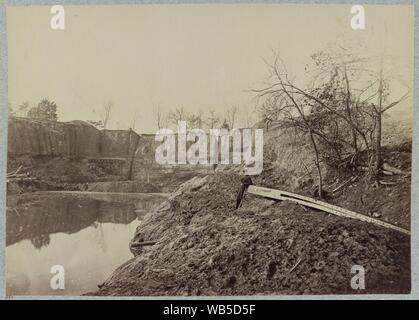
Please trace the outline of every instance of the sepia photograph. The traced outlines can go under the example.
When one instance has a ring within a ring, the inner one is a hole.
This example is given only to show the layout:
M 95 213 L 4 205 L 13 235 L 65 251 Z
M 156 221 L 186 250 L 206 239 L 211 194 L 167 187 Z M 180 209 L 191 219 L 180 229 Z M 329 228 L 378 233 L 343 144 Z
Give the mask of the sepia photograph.
M 7 150 L 5 230 L 5 288 L 7 297 L 34 296 L 99 297 L 222 297 L 411 294 L 411 194 L 414 85 L 414 5 L 240 3 L 67 5 L 63 3 L 54 5 L 6 5 L 7 69 Z

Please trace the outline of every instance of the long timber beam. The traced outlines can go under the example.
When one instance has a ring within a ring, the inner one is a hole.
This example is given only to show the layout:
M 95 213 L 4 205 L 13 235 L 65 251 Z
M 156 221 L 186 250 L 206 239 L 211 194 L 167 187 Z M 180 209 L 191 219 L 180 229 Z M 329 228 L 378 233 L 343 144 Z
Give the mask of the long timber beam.
M 264 197 L 283 201 L 287 200 L 309 207 L 313 208 L 338 216 L 355 219 L 366 222 L 381 226 L 390 229 L 392 229 L 410 236 L 410 231 L 405 229 L 369 216 L 351 211 L 331 204 L 308 197 L 293 193 L 290 192 L 250 185 L 247 190 L 248 193 Z

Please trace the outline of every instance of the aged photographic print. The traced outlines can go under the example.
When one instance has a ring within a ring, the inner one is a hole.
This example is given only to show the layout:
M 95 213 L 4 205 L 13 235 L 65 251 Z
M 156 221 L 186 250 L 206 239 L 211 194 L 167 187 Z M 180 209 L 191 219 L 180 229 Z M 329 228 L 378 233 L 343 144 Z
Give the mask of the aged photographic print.
M 414 79 L 414 5 L 220 3 L 216 4 L 57 5 L 7 5 L 8 120 L 5 274 L 6 296 L 243 296 L 409 294 L 411 290 L 411 182 Z

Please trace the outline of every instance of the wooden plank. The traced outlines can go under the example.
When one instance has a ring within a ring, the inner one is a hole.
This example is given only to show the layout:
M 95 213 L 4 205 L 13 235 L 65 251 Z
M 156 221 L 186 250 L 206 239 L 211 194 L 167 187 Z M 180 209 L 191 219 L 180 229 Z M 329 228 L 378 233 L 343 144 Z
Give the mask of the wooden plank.
M 334 193 L 338 191 L 350 183 L 354 181 L 359 177 L 357 176 L 353 176 L 346 181 L 337 187 L 331 192 Z
M 366 215 L 354 212 L 331 204 L 308 197 L 293 193 L 280 190 L 273 189 L 250 185 L 247 191 L 251 194 L 257 195 L 273 199 L 285 201 L 286 200 L 294 202 L 300 204 L 339 216 L 349 218 L 355 219 L 366 222 L 381 226 L 387 228 L 392 229 L 405 234 L 410 235 L 410 231 L 386 222 L 370 217 Z

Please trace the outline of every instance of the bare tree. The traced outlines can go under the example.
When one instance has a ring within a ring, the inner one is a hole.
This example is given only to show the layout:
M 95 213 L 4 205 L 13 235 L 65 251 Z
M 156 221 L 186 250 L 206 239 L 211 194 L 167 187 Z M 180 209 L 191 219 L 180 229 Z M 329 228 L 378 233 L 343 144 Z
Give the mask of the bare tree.
M 336 117 L 331 117 L 322 107 L 326 101 L 336 104 L 335 93 L 335 83 L 332 78 L 325 86 L 303 89 L 298 86 L 290 79 L 285 66 L 278 56 L 276 56 L 273 65 L 268 65 L 272 82 L 262 89 L 256 90 L 259 98 L 265 98 L 261 111 L 263 119 L 267 122 L 280 119 L 285 123 L 291 124 L 294 128 L 308 135 L 314 156 L 314 164 L 317 170 L 318 182 L 318 193 L 319 197 L 323 197 L 323 179 L 321 167 L 322 155 L 321 145 L 324 144 L 330 149 L 334 150 L 337 158 L 341 159 L 340 149 L 336 144 L 336 132 L 339 132 L 339 126 Z M 331 127 L 329 123 L 336 124 L 336 128 Z
M 251 128 L 253 125 L 255 120 L 253 116 L 253 112 L 247 108 L 246 107 L 244 114 L 244 121 L 247 128 Z
M 220 122 L 220 118 L 219 117 L 215 112 L 214 110 L 210 110 L 209 112 L 209 116 L 207 118 L 207 124 L 210 129 L 212 129 L 216 127 Z
M 160 109 L 158 108 L 156 112 L 156 114 L 157 126 L 159 130 L 162 128 L 162 113 Z
M 8 111 L 10 116 L 14 116 L 16 112 L 15 111 L 13 108 L 12 104 L 11 103 L 9 99 L 8 101 Z
M 409 96 L 409 90 L 402 96 L 394 101 L 390 103 L 387 102 L 387 95 L 385 91 L 388 86 L 383 76 L 383 71 L 382 60 L 380 63 L 380 67 L 378 83 L 378 89 L 377 93 L 378 97 L 377 105 L 372 104 L 372 109 L 374 112 L 375 123 L 374 142 L 374 152 L 375 156 L 374 163 L 374 174 L 376 175 L 380 173 L 382 166 L 382 152 L 381 148 L 382 140 L 382 120 L 383 114 L 403 101 Z
M 388 103 L 390 82 L 385 78 L 383 70 L 383 54 L 378 59 L 375 55 L 367 58 L 349 52 L 343 48 L 343 52 L 332 55 L 325 53 L 317 55 L 315 60 L 317 65 L 323 67 L 321 73 L 326 74 L 336 82 L 335 88 L 338 88 L 333 94 L 339 98 L 334 97 L 334 105 L 324 99 L 323 98 L 321 108 L 342 118 L 350 127 L 351 143 L 355 154 L 366 152 L 368 156 L 368 166 L 370 175 L 375 177 L 380 173 L 382 164 L 381 147 L 382 117 L 385 112 L 402 102 L 409 96 L 410 89 L 408 88 L 405 94 L 391 102 Z M 379 59 L 379 71 L 377 72 L 371 67 Z M 377 103 L 372 103 L 373 99 L 377 99 Z M 336 105 L 343 105 L 343 108 L 336 107 Z M 390 57 L 389 62 L 394 60 Z
M 18 107 L 19 109 L 20 116 L 25 117 L 27 116 L 27 113 L 29 109 L 29 103 L 30 102 L 26 101 L 24 102 Z
M 161 106 L 158 106 L 155 113 L 156 115 L 157 126 L 159 130 L 163 128 L 167 128 L 168 126 L 168 117 L 165 115 L 163 113 L 160 107 Z
M 177 125 L 178 121 L 186 121 L 187 119 L 187 114 L 183 107 L 179 107 L 181 108 L 176 108 L 174 111 L 169 113 L 168 120 L 175 125 Z
M 230 127 L 229 123 L 225 117 L 222 122 L 221 127 L 223 129 L 232 129 L 232 127 Z
M 391 103 L 385 104 L 384 101 L 387 96 L 384 89 L 386 85 L 381 72 L 379 78 L 367 80 L 366 72 L 360 64 L 364 59 L 354 59 L 352 55 L 347 55 L 348 59 L 343 62 L 334 57 L 314 57 L 319 72 L 313 76 L 313 81 L 306 87 L 299 86 L 289 78 L 284 64 L 277 55 L 273 64 L 269 66 L 272 82 L 260 90 L 255 90 L 260 98 L 265 98 L 261 111 L 265 119 L 279 118 L 290 123 L 296 128 L 309 136 L 314 154 L 319 180 L 319 196 L 322 194 L 322 179 L 320 167 L 320 163 L 324 161 L 332 165 L 340 166 L 349 162 L 353 167 L 357 168 L 355 162 L 357 157 L 363 153 L 367 153 L 368 171 L 372 176 L 379 174 L 381 167 L 381 118 L 383 113 L 398 104 L 406 98 L 407 94 Z M 376 97 L 378 98 L 377 106 L 370 101 Z M 374 73 L 368 70 L 370 77 Z M 349 74 L 354 78 L 352 83 Z M 355 81 L 359 88 L 355 88 Z M 378 82 L 378 89 L 374 88 Z
M 318 189 L 319 197 L 322 197 L 323 193 L 323 179 L 321 169 L 318 143 L 313 131 L 313 123 L 307 115 L 309 107 L 301 96 L 296 96 L 295 87 L 293 83 L 289 79 L 284 64 L 281 69 L 279 66 L 279 57 L 276 57 L 274 64 L 270 66 L 270 71 L 274 77 L 275 83 L 259 90 L 255 90 L 259 95 L 259 97 L 267 96 L 278 104 L 276 113 L 285 121 L 290 123 L 304 132 L 308 133 L 313 151 L 315 156 L 314 161 L 318 174 Z
M 114 106 L 114 104 L 112 100 L 108 100 L 104 105 L 103 108 L 100 113 L 100 119 L 102 122 L 104 130 L 105 129 L 107 128 L 107 125 L 110 118 L 111 111 Z
M 137 118 L 135 115 L 132 120 L 130 125 L 130 129 L 134 130 L 135 131 L 136 124 L 136 120 Z
M 269 127 L 271 123 L 275 121 L 280 119 L 281 115 L 281 111 L 282 111 L 280 106 L 285 106 L 284 101 L 278 101 L 278 99 L 284 99 L 283 97 L 279 97 L 275 95 L 271 95 L 273 96 L 267 96 L 265 100 L 263 102 L 258 111 L 260 115 L 260 117 L 264 124 L 265 124 L 266 130 L 269 130 Z
M 191 128 L 203 128 L 204 124 L 203 115 L 204 115 L 202 110 L 200 109 L 195 113 L 193 113 L 187 116 L 187 120 L 188 124 Z
M 229 108 L 226 113 L 226 118 L 225 120 L 229 127 L 230 128 L 234 128 L 235 123 L 236 115 L 238 111 L 238 110 L 237 106 L 233 106 Z

